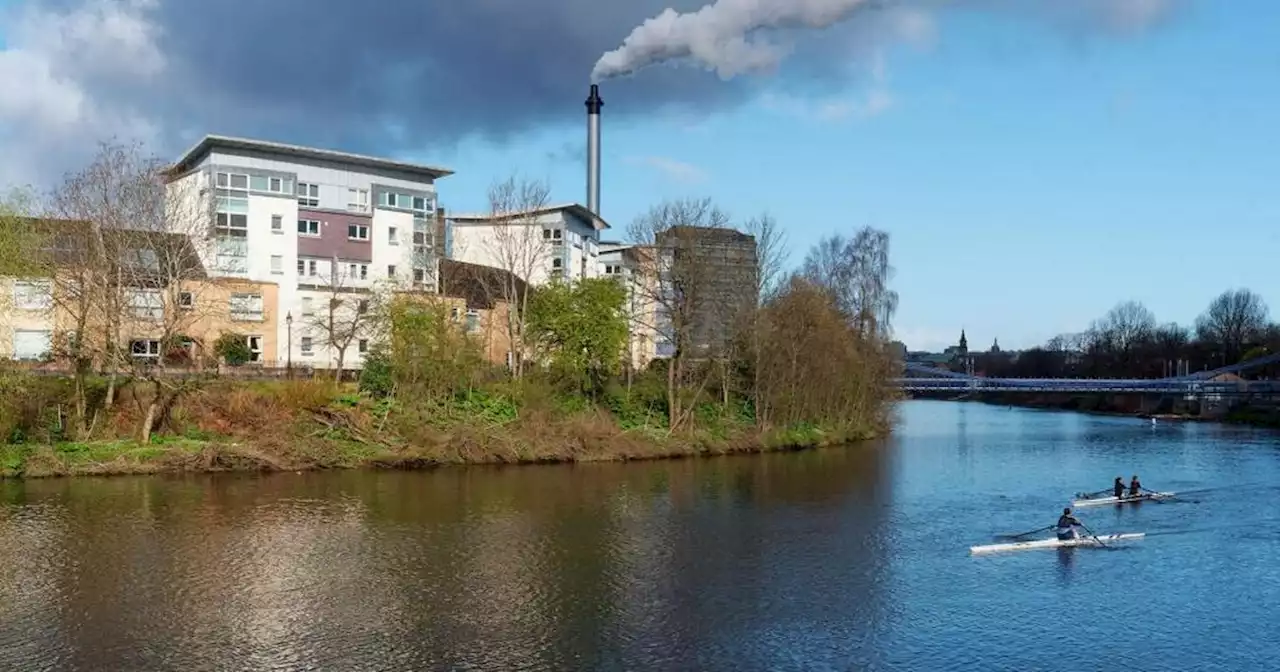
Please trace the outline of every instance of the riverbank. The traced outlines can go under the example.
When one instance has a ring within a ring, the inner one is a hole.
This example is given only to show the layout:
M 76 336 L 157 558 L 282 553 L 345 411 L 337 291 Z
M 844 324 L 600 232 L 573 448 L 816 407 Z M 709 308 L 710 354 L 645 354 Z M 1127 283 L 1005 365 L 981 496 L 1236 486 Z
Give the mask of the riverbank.
M 958 398 L 945 398 L 947 400 L 1046 410 L 1070 411 L 1095 415 L 1139 418 L 1183 422 L 1214 422 L 1275 429 L 1280 429 L 1280 406 L 1273 402 L 1254 402 L 1216 412 L 1201 414 L 1197 403 L 1165 397 L 1156 402 L 1142 403 L 1141 398 L 1133 395 L 1026 394 L 995 393 L 968 395 Z M 944 397 L 920 395 L 915 398 L 944 399 Z
M 663 459 L 802 450 L 869 440 L 888 433 L 888 419 L 829 428 L 808 424 L 760 431 L 748 417 L 705 404 L 686 430 L 668 431 L 658 414 L 637 410 L 615 399 L 613 410 L 602 405 L 547 399 L 540 403 L 491 390 L 468 395 L 443 404 L 405 404 L 362 396 L 354 388 L 316 380 L 274 383 L 217 383 L 186 395 L 170 412 L 169 430 L 144 443 L 128 436 L 144 405 L 120 402 L 107 416 L 93 441 L 25 440 L 0 445 L 0 478 L 36 478 L 66 476 L 222 472 L 264 472 L 367 468 L 424 469 L 453 465 L 569 463 Z M 45 421 L 64 425 L 60 416 Z

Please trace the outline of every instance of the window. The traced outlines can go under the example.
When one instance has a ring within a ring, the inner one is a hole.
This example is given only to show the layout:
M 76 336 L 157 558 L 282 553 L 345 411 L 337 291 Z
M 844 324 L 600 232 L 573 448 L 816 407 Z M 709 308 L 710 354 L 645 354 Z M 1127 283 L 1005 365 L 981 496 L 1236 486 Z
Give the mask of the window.
M 416 284 L 425 284 L 426 280 L 426 273 L 424 269 L 414 269 L 413 274 L 413 282 Z
M 249 176 L 245 174 L 225 173 L 221 172 L 216 174 L 216 210 L 220 213 L 248 213 L 248 203 Z
M 388 243 L 391 245 L 398 245 L 398 228 L 393 226 L 388 228 Z
M 368 352 L 368 339 L 360 339 L 358 342 L 358 351 L 360 354 L 364 354 Z
M 163 300 L 161 294 L 158 290 L 133 290 L 129 297 L 129 305 L 134 316 L 141 319 L 160 319 L 163 315 Z
M 268 181 L 268 191 L 278 193 L 283 192 L 283 179 L 276 177 L 271 177 Z
M 368 300 L 362 299 L 357 302 L 357 314 L 364 314 L 368 312 L 369 304 Z
M 549 229 L 543 228 L 543 236 L 544 240 L 549 241 L 553 244 L 563 244 L 563 230 L 559 229 Z
M 398 207 L 397 194 L 388 192 L 383 192 L 382 197 L 383 205 L 390 207 Z
M 296 266 L 298 277 L 313 277 L 317 275 L 317 262 L 314 260 L 305 260 L 299 259 L 296 264 Z
M 313 351 L 313 344 L 312 337 L 304 336 L 301 339 L 301 354 L 306 355 L 311 355 Z
M 314 315 L 313 297 L 304 297 L 300 300 L 302 305 L 301 314 L 304 316 L 310 316 Z
M 143 359 L 154 359 L 159 357 L 160 351 L 160 341 L 152 339 L 136 339 L 130 341 L 130 352 L 133 357 Z
M 369 240 L 369 226 L 361 224 L 352 223 L 348 225 L 348 238 L 354 240 Z
M 414 231 L 413 238 L 413 245 L 420 246 L 429 245 L 426 231 Z
M 317 184 L 299 182 L 297 186 L 297 200 L 300 205 L 307 207 L 319 207 L 319 190 Z
M 312 236 L 320 236 L 320 222 L 316 220 L 298 220 L 297 228 L 299 235 Z
M 468 310 L 466 314 L 466 329 L 467 333 L 475 333 L 479 328 L 479 315 L 477 311 L 473 310 Z
M 233 294 L 230 298 L 230 316 L 232 320 L 243 321 L 261 321 L 263 317 L 263 300 L 260 294 Z
M 248 262 L 247 215 L 224 212 L 218 212 L 215 217 L 215 225 L 214 230 L 217 268 L 227 273 L 247 273 Z
M 42 360 L 47 358 L 52 349 L 52 332 L 43 330 L 20 330 L 13 331 L 13 358 L 19 360 Z
M 272 255 L 270 258 L 270 273 L 279 275 L 283 273 L 283 255 Z
M 387 278 L 396 278 L 396 265 L 387 265 Z
M 194 298 L 191 292 L 184 291 L 179 293 L 178 298 L 178 306 L 179 308 L 188 310 L 194 308 Z
M 13 287 L 13 300 L 16 308 L 24 310 L 44 310 L 50 308 L 52 297 L 52 289 L 50 281 L 16 281 Z
M 250 354 L 249 359 L 250 362 L 262 362 L 262 336 L 251 335 L 246 337 L 246 344 Z
M 369 190 L 352 188 L 348 190 L 349 194 L 348 199 L 348 209 L 357 212 L 367 212 L 369 205 Z
M 552 268 L 558 270 L 563 268 L 563 259 L 558 257 L 552 259 Z
M 278 234 L 282 234 L 283 232 L 282 215 L 272 215 L 271 220 L 271 232 Z

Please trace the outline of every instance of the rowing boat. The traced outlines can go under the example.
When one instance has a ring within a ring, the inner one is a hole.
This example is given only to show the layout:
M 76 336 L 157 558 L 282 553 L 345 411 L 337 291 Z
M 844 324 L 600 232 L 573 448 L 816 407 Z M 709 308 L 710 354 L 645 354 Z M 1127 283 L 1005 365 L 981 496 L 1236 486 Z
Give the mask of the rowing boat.
M 1117 505 L 1147 501 L 1159 501 L 1176 497 L 1174 492 L 1152 492 L 1131 496 L 1127 495 L 1119 498 L 1113 496 L 1094 498 L 1073 499 L 1072 505 L 1077 508 L 1102 506 L 1107 505 Z
M 1011 551 L 1077 547 L 1086 546 L 1102 546 L 1117 542 L 1140 539 L 1144 537 L 1146 533 L 1122 533 L 1096 537 L 1088 536 L 1083 536 L 1074 539 L 1060 540 L 1056 538 L 1019 542 L 974 546 L 970 548 L 971 554 L 980 554 Z

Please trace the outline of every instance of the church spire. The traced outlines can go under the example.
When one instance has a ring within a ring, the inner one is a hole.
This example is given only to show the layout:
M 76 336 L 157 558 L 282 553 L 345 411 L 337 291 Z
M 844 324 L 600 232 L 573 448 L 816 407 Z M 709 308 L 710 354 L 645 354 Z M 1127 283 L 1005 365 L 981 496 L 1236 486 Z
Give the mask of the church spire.
M 963 327 L 958 344 L 959 348 L 962 352 L 967 352 L 968 349 L 967 344 L 967 338 Z

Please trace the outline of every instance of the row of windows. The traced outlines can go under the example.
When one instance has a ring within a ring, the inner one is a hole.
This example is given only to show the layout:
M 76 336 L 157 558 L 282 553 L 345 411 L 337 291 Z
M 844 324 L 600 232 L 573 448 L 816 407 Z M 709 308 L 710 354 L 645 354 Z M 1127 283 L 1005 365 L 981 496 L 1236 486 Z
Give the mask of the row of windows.
M 245 173 L 216 172 L 215 182 L 219 198 L 246 199 L 250 191 L 282 195 L 293 194 L 300 206 L 314 208 L 320 207 L 321 185 L 316 183 L 298 182 L 295 186 L 292 178 L 284 177 L 256 175 Z M 389 191 L 385 191 L 379 194 L 380 206 L 426 213 L 435 211 L 433 198 Z M 349 211 L 367 213 L 370 208 L 370 189 L 346 188 L 347 193 L 346 206 Z
M 137 319 L 158 320 L 164 316 L 164 300 L 160 290 L 133 290 L 126 299 L 131 314 Z M 263 297 L 259 294 L 245 293 L 231 294 L 228 300 L 228 310 L 230 319 L 240 321 L 260 321 L 264 319 Z M 195 298 L 192 292 L 179 292 L 177 300 L 178 309 L 191 310 L 195 307 Z

